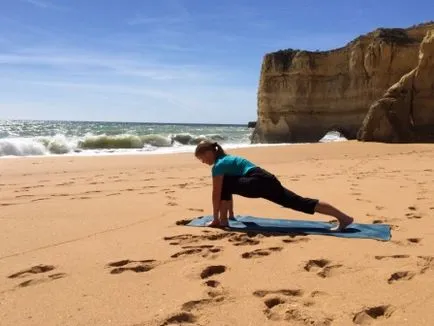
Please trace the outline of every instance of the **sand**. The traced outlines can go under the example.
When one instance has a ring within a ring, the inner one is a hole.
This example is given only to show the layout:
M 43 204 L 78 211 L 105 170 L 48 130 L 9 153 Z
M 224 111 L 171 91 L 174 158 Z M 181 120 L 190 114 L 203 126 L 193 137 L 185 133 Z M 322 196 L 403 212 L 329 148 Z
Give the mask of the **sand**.
M 229 153 L 241 154 L 277 175 L 287 187 L 301 194 L 331 202 L 363 223 L 387 223 L 392 225 L 392 239 L 388 242 L 320 236 L 300 236 L 233 233 L 217 229 L 188 227 L 176 222 L 211 213 L 210 168 L 200 163 L 190 154 L 136 156 L 7 158 L 0 161 L 0 325 L 24 325 L 247 325 L 434 325 L 434 145 L 399 145 L 347 142 L 342 143 L 284 146 L 234 150 Z M 329 217 L 321 215 L 311 216 L 285 209 L 264 200 L 235 197 L 235 213 L 267 217 L 329 221 Z

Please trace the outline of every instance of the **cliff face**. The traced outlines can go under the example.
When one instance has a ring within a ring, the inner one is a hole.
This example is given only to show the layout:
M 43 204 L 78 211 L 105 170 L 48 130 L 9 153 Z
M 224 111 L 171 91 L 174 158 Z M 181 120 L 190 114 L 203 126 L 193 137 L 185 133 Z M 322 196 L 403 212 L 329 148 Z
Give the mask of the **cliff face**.
M 420 46 L 419 61 L 417 67 L 407 74 L 402 77 L 398 82 L 388 89 L 384 95 L 370 107 L 369 111 L 364 120 L 358 135 L 358 140 L 369 141 L 394 142 L 434 142 L 434 29 L 428 32 Z
M 416 26 L 408 29 L 378 29 L 373 32 L 359 37 L 342 48 L 325 52 L 312 52 L 293 50 L 280 51 L 265 55 L 262 63 L 258 94 L 258 121 L 252 138 L 252 142 L 304 142 L 317 141 L 327 132 L 333 129 L 341 132 L 348 138 L 355 138 L 372 102 L 380 97 L 388 88 L 416 66 L 418 61 L 419 45 L 427 31 L 434 27 L 434 23 Z

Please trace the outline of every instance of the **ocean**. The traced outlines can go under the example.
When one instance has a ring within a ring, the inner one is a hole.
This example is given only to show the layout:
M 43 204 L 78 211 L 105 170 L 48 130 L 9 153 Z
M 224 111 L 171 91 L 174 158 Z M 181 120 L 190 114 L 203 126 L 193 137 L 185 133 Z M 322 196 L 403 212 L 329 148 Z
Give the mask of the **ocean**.
M 267 144 L 251 145 L 250 138 L 253 130 L 245 125 L 186 124 L 153 123 L 115 122 L 59 121 L 36 121 L 6 120 L 0 122 L 0 157 L 23 156 L 68 155 L 102 155 L 125 154 L 150 154 L 188 152 L 193 152 L 196 145 L 202 140 L 206 139 L 219 142 L 226 148 L 235 148 L 255 146 L 267 146 Z M 337 141 L 346 140 L 338 134 L 332 132 L 324 136 L 323 141 Z

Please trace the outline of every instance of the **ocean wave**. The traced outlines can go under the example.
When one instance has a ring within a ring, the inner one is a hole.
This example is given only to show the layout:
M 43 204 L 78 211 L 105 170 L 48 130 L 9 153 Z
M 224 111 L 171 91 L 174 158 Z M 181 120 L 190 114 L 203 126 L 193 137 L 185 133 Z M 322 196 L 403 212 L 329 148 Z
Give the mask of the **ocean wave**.
M 197 136 L 187 133 L 182 133 L 180 134 L 173 135 L 172 134 L 171 139 L 181 144 L 186 145 L 196 145 L 200 143 L 200 142 L 204 140 L 219 141 L 223 141 L 227 138 L 223 136 L 218 134 L 213 134 L 201 135 Z
M 33 139 L 16 138 L 18 139 L 0 139 L 0 156 L 20 156 L 39 155 L 43 155 L 50 154 L 48 150 L 44 145 L 44 144 Z
M 85 149 L 135 149 L 142 148 L 146 145 L 157 147 L 169 147 L 173 145 L 173 142 L 167 137 L 160 135 L 148 135 L 140 136 L 125 134 L 118 135 L 110 136 L 106 135 L 90 136 L 78 142 L 78 148 Z
M 225 141 L 226 137 L 217 134 L 199 135 L 195 135 L 187 133 L 180 133 L 171 135 L 152 134 L 144 135 L 123 134 L 117 135 L 87 135 L 83 137 L 67 137 L 63 135 L 57 135 L 49 137 L 17 138 L 6 138 L 0 139 L 0 156 L 21 156 L 44 155 L 57 154 L 57 155 L 87 151 L 93 151 L 100 150 L 104 151 L 117 150 L 127 150 L 152 151 L 161 148 L 181 147 L 185 146 L 196 145 L 202 140 Z
M 339 132 L 334 130 L 332 131 L 330 131 L 322 137 L 319 141 L 321 143 L 336 142 L 347 141 L 348 139 L 343 136 L 344 135 Z

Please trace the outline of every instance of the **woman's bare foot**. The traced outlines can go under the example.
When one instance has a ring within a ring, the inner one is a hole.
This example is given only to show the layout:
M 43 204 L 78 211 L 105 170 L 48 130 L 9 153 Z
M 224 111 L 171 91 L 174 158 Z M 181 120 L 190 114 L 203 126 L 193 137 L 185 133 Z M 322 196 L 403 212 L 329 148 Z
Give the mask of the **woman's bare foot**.
M 216 227 L 220 226 L 220 220 L 218 219 L 214 219 L 206 225 L 209 227 Z
M 348 226 L 353 223 L 354 219 L 353 218 L 349 216 L 344 216 L 346 217 L 340 217 L 340 219 L 338 221 L 338 225 L 330 230 L 334 231 L 339 232 L 343 230 Z
M 223 227 L 228 227 L 229 225 L 228 219 L 226 218 L 221 218 L 220 221 L 220 226 Z
M 319 201 L 316 206 L 315 208 L 315 212 L 335 217 L 338 221 L 338 226 L 331 229 L 333 231 L 341 231 L 347 227 L 349 225 L 353 223 L 354 219 L 351 217 L 347 215 L 330 204 L 322 201 Z
M 206 225 L 209 227 L 227 227 L 229 226 L 228 219 L 220 219 L 222 220 L 216 219 L 212 219 L 214 220 L 210 222 Z

